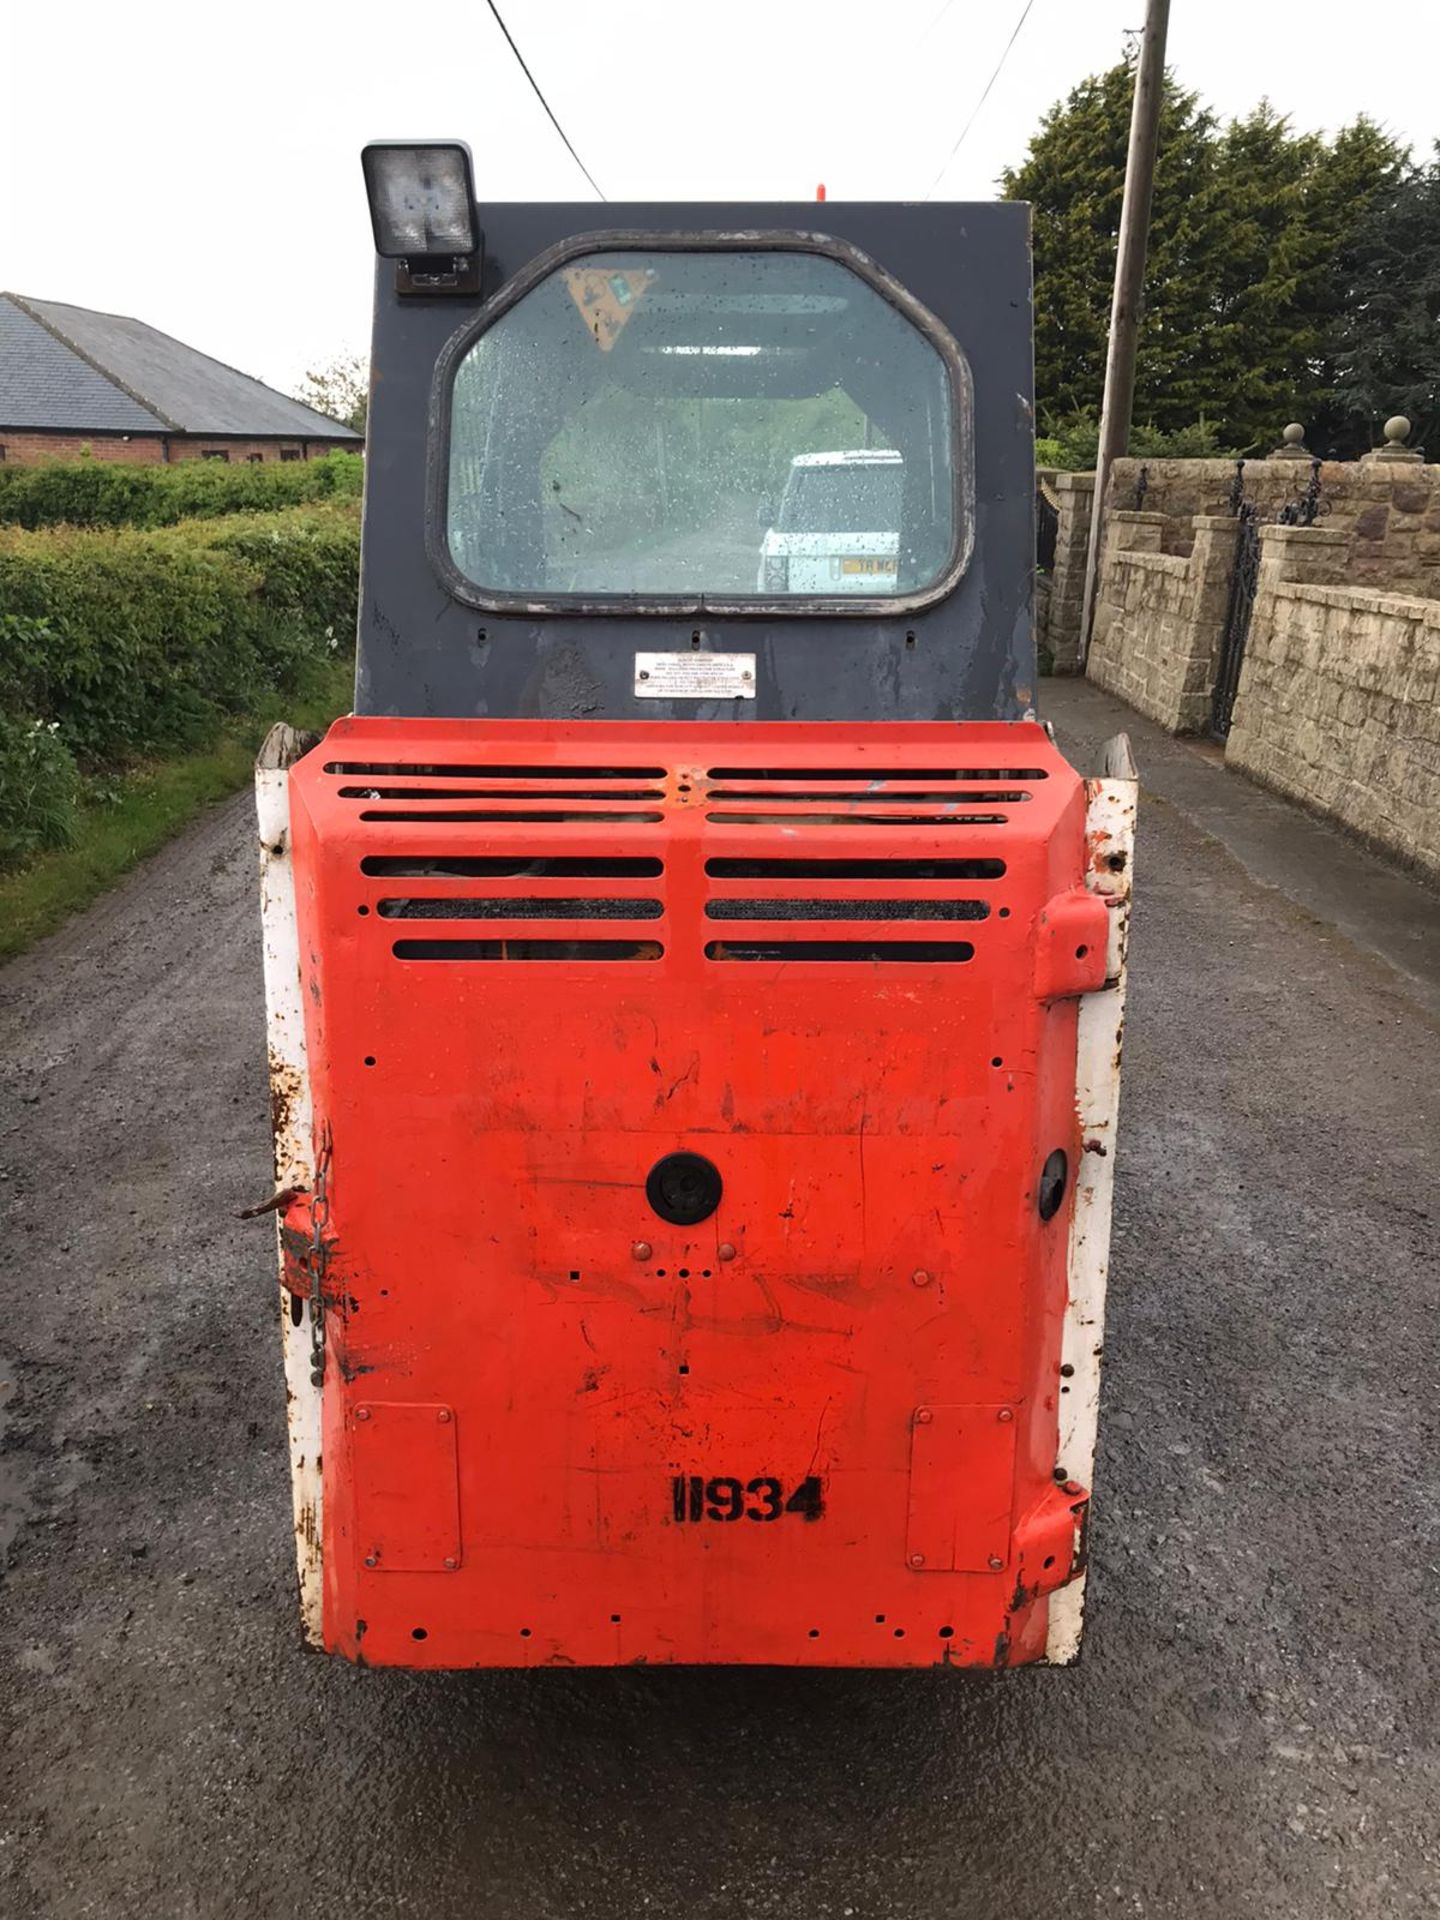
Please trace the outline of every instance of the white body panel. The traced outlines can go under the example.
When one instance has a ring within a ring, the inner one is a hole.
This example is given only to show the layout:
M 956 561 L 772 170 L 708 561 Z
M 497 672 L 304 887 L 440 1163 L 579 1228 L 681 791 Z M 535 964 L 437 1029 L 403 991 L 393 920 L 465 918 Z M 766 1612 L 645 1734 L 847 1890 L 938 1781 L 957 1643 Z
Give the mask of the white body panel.
M 305 745 L 291 727 L 276 726 L 263 744 L 256 768 L 256 800 L 260 842 L 262 923 L 269 1065 L 273 1117 L 276 1191 L 314 1188 L 315 1168 L 312 1103 L 302 1002 L 287 772 Z M 297 1325 L 292 1295 L 281 1286 L 280 1293 L 299 1594 L 305 1638 L 316 1647 L 322 1645 L 322 1559 L 321 1388 L 312 1382 L 312 1306 L 306 1302 Z
M 1081 997 L 1078 1018 L 1076 1100 L 1084 1144 L 1075 1178 L 1075 1198 L 1068 1254 L 1069 1295 L 1062 1340 L 1058 1463 L 1075 1482 L 1092 1491 L 1099 1402 L 1105 1302 L 1110 1242 L 1134 838 L 1138 791 L 1127 740 L 1121 735 L 1106 748 L 1106 777 L 1087 781 L 1087 885 L 1106 898 L 1110 909 L 1106 990 Z M 1069 1664 L 1079 1656 L 1086 1576 L 1082 1574 L 1050 1596 L 1046 1657 L 1050 1664 Z

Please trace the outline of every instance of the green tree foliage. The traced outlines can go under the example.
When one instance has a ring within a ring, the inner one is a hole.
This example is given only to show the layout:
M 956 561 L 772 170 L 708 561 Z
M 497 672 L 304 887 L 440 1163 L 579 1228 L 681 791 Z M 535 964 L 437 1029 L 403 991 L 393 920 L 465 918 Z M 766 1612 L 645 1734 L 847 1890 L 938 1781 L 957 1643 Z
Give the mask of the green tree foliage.
M 342 355 L 326 365 L 307 371 L 294 399 L 362 434 L 366 431 L 369 390 L 369 370 L 367 361 L 356 355 Z
M 1440 454 L 1440 148 L 1427 166 L 1406 169 L 1386 186 L 1367 219 L 1360 223 L 1335 274 L 1340 287 L 1338 314 L 1330 339 L 1327 370 L 1332 391 L 1320 424 L 1317 445 L 1351 456 L 1379 443 L 1385 419 L 1398 412 L 1412 420 L 1417 442 Z
M 1045 432 L 1036 438 L 1035 451 L 1036 465 L 1074 471 L 1089 471 L 1096 466 L 1099 442 L 1098 414 L 1084 411 L 1062 418 L 1045 420 Z M 1222 444 L 1215 424 L 1203 417 L 1188 427 L 1166 430 L 1147 423 L 1133 426 L 1128 450 L 1138 458 L 1196 459 L 1234 456 L 1235 450 Z
M 1330 142 L 1298 133 L 1266 104 L 1227 126 L 1166 75 L 1137 372 L 1135 422 L 1168 434 L 1210 421 L 1220 443 L 1247 450 L 1270 443 L 1287 418 L 1312 416 L 1327 391 L 1327 350 L 1345 294 L 1344 264 L 1370 209 L 1401 173 L 1405 156 L 1379 128 L 1361 118 Z M 1072 418 L 1099 411 L 1134 76 L 1129 61 L 1084 81 L 1046 114 L 1022 164 L 1004 175 L 1005 192 L 1034 206 L 1037 393 L 1041 417 Z
M 1004 175 L 1005 196 L 1031 202 L 1035 253 L 1037 393 L 1042 414 L 1066 416 L 1098 408 L 1103 382 L 1107 332 L 1125 171 L 1133 74 L 1128 62 L 1085 80 L 1045 115 L 1024 163 Z M 1196 98 L 1167 80 L 1162 109 L 1140 374 L 1141 418 L 1147 418 L 1149 397 L 1169 376 L 1183 379 L 1193 352 L 1194 310 L 1204 286 L 1204 255 L 1211 242 L 1215 121 Z M 1192 420 L 1200 409 L 1199 396 L 1167 394 L 1164 425 Z

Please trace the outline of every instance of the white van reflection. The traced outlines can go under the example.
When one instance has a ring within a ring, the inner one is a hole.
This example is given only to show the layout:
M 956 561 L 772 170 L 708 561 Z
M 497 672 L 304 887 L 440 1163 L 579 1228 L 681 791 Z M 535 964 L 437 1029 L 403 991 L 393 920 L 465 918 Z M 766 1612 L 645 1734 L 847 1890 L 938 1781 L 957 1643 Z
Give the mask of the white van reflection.
M 903 470 L 902 456 L 895 450 L 861 449 L 806 453 L 793 458 L 777 513 L 762 501 L 759 521 L 765 527 L 757 589 L 764 594 L 888 594 L 896 591 Z

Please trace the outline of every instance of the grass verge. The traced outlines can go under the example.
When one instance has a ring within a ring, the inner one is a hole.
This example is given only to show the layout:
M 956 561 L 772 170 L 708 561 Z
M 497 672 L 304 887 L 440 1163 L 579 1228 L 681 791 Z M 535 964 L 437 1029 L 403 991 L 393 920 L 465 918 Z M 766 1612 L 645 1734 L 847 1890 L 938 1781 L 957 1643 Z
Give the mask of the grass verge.
M 339 659 L 313 668 L 300 691 L 272 696 L 258 711 L 234 723 L 211 749 L 177 758 L 145 764 L 113 779 L 110 798 L 84 806 L 74 844 L 39 856 L 21 870 L 0 876 L 0 962 L 13 958 L 95 899 L 140 861 L 157 850 L 208 806 L 233 794 L 250 781 L 257 747 L 272 724 L 282 718 L 301 728 L 322 729 L 352 705 L 353 662 Z

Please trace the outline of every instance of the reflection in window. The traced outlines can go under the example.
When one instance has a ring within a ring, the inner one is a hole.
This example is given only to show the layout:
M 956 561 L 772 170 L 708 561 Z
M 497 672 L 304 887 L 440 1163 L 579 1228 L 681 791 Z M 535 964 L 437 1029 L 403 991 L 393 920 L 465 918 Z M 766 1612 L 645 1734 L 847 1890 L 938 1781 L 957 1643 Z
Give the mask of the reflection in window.
M 835 260 L 803 252 L 664 252 L 592 254 L 554 270 L 476 340 L 459 363 L 453 387 L 448 509 L 449 550 L 460 572 L 485 591 L 543 596 L 633 594 L 715 598 L 910 594 L 935 584 L 951 562 L 958 511 L 952 453 L 954 406 L 949 369 L 938 348 L 875 288 Z

